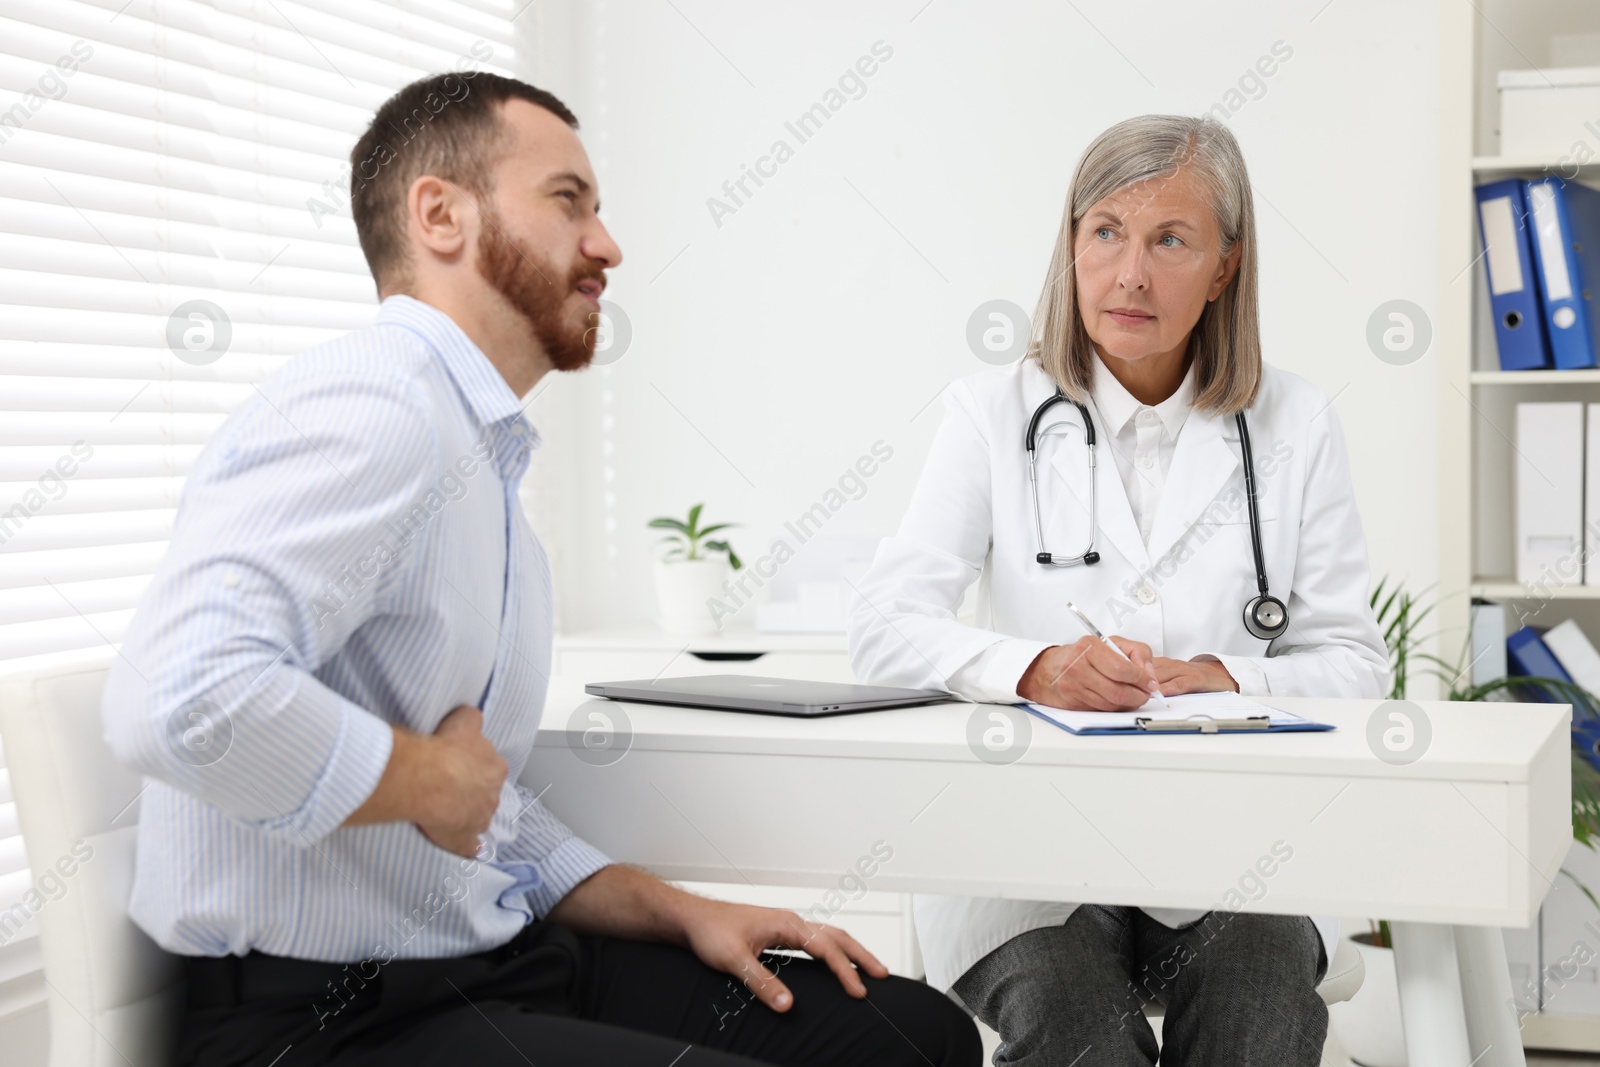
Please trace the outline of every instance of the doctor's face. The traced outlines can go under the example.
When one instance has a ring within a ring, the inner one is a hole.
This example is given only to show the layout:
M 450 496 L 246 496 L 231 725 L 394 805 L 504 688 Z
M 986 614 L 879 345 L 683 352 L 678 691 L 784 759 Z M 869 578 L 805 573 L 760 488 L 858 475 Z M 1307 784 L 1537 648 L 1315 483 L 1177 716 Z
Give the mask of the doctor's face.
M 1191 167 L 1183 167 L 1170 177 L 1157 178 L 1122 189 L 1094 204 L 1076 224 L 1073 249 L 1080 317 L 1099 353 L 1131 361 L 1164 356 L 1183 357 L 1189 336 L 1207 302 L 1220 295 L 1234 276 L 1238 258 L 1237 248 L 1225 259 L 1221 254 L 1221 233 L 1202 183 Z

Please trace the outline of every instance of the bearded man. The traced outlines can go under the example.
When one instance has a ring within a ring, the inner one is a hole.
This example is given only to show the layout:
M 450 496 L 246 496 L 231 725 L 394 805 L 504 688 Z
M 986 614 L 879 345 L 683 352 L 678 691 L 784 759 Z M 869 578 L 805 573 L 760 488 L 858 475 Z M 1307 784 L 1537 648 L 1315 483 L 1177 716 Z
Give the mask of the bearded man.
M 192 467 L 166 555 L 135 615 L 103 698 L 106 736 L 121 760 L 145 775 L 130 916 L 165 949 L 183 956 L 189 980 L 178 1062 L 209 1067 L 495 1065 L 977 1064 L 980 1049 L 972 1022 L 940 994 L 888 971 L 845 932 L 783 911 L 708 901 L 606 859 L 516 784 L 542 716 L 550 662 L 551 594 L 548 562 L 517 503 L 517 488 L 538 439 L 520 401 L 548 372 L 577 370 L 590 362 L 600 295 L 622 254 L 600 220 L 597 184 L 569 110 L 549 92 L 483 72 L 424 78 L 385 102 L 352 153 L 352 214 L 383 305 L 374 324 L 291 359 L 225 422 Z M 761 954 L 772 947 L 803 948 L 812 958 L 782 965 Z

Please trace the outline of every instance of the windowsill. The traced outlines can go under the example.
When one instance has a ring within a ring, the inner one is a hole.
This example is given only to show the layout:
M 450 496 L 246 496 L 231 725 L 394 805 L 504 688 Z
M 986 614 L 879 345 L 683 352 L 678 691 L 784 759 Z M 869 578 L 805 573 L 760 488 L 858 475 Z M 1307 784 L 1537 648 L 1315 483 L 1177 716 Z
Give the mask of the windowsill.
M 37 934 L 28 933 L 0 947 L 0 1018 L 25 1010 L 43 1001 L 47 995 Z

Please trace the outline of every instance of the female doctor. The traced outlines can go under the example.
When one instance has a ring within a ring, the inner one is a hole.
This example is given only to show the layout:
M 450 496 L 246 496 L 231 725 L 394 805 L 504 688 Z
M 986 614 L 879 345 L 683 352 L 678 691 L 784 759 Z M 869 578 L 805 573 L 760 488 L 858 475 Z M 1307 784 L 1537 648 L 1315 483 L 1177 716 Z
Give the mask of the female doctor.
M 1150 115 L 1119 122 L 1088 146 L 1074 174 L 1027 359 L 955 382 L 946 394 L 946 415 L 898 535 L 883 542 L 850 619 L 850 660 L 863 682 L 944 689 L 981 703 L 1028 701 L 1081 710 L 1129 710 L 1156 694 L 1232 691 L 1247 695 L 1377 698 L 1387 689 L 1387 653 L 1368 603 L 1368 559 L 1333 401 L 1305 379 L 1262 363 L 1257 315 L 1257 254 L 1250 181 L 1236 139 L 1214 120 Z M 994 1063 L 1048 1067 L 1155 1064 L 1158 1046 L 1139 1009 L 1142 989 L 1165 1002 L 1163 1064 L 1318 1064 L 1328 1016 L 1315 990 L 1333 953 L 1336 920 L 1194 911 L 918 896 L 914 911 L 930 982 L 955 994 L 1003 1039 Z M 977 627 L 956 617 L 966 589 L 981 576 Z M 1118 643 L 1126 659 L 1087 635 L 1069 600 Z

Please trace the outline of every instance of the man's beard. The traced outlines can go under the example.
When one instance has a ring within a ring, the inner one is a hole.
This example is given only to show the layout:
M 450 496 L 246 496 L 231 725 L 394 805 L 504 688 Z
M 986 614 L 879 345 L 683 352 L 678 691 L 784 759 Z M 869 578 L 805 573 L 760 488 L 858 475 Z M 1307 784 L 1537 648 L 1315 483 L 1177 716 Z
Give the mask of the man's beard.
M 584 368 L 593 360 L 599 312 L 591 312 L 582 323 L 576 322 L 565 305 L 581 280 L 594 279 L 604 284 L 604 270 L 592 262 L 580 261 L 563 275 L 544 258 L 535 256 L 512 241 L 496 212 L 489 206 L 480 206 L 483 225 L 479 238 L 478 272 L 527 320 L 555 370 L 570 371 Z

